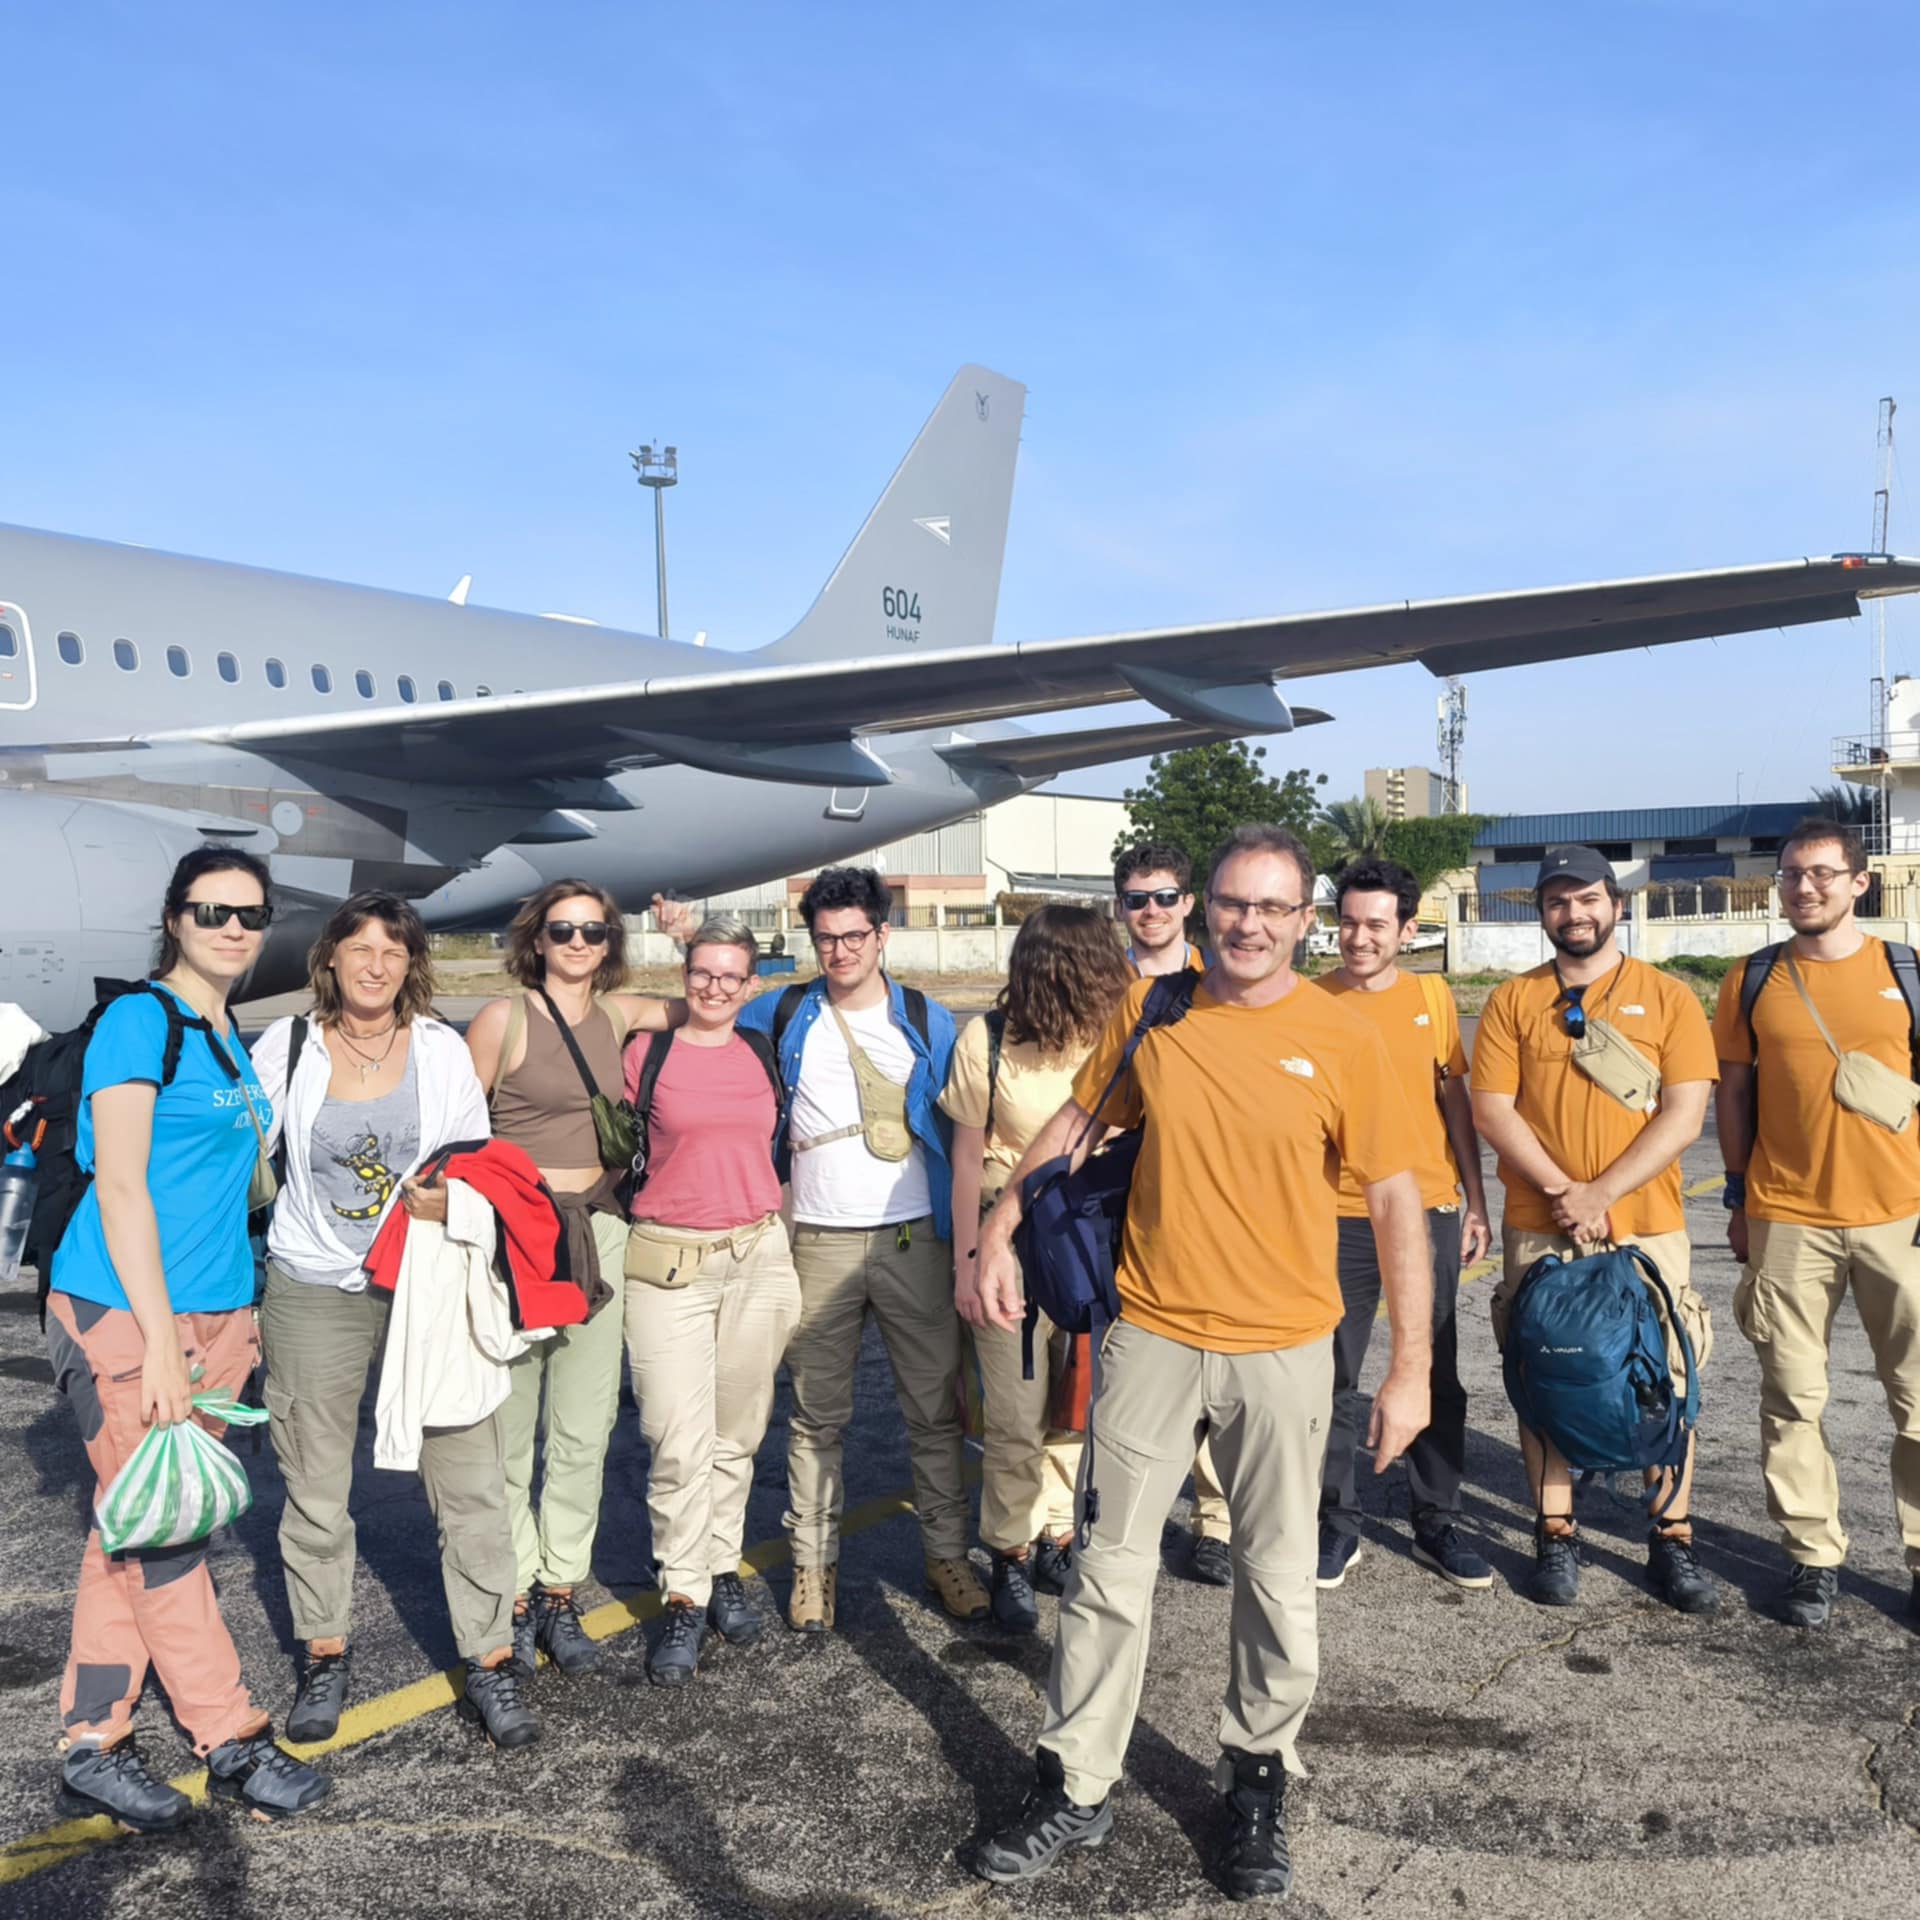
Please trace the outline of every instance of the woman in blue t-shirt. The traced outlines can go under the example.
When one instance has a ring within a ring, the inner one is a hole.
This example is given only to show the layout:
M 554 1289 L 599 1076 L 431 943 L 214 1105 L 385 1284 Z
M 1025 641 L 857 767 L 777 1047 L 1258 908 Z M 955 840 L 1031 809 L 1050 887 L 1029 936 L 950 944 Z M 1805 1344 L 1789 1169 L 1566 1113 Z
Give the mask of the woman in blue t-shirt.
M 249 1185 L 270 1111 L 227 1010 L 228 994 L 257 959 L 271 914 L 266 865 L 246 853 L 205 846 L 179 861 L 165 896 L 157 961 L 149 984 L 119 996 L 101 1014 L 86 1047 L 76 1158 L 94 1176 L 53 1257 L 46 1326 L 56 1384 L 72 1408 L 101 1490 L 108 1486 L 151 1426 L 194 1419 L 193 1392 L 239 1393 L 259 1358 L 247 1218 Z M 325 1796 L 330 1782 L 271 1741 L 268 1717 L 249 1696 L 206 1564 L 205 1544 L 105 1555 L 96 1529 L 86 1542 L 63 1688 L 63 1796 L 71 1812 L 104 1813 L 141 1832 L 171 1829 L 187 1817 L 192 1802 L 146 1770 L 132 1745 L 133 1714 L 151 1667 L 208 1768 L 210 1790 L 270 1819 L 301 1811 Z

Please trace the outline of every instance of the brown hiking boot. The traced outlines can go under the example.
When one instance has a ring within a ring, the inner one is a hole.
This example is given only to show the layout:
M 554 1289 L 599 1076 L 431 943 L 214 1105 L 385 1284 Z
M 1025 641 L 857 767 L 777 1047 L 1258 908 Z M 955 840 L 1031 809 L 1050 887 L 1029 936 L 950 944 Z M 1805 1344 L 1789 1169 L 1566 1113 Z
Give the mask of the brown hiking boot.
M 838 1566 L 830 1563 L 823 1566 L 795 1568 L 787 1619 L 794 1630 L 807 1633 L 821 1633 L 831 1630 L 834 1624 Z
M 965 1556 L 951 1559 L 928 1559 L 926 1563 L 927 1584 L 946 1612 L 953 1618 L 968 1622 L 986 1619 L 991 1609 L 990 1596 Z

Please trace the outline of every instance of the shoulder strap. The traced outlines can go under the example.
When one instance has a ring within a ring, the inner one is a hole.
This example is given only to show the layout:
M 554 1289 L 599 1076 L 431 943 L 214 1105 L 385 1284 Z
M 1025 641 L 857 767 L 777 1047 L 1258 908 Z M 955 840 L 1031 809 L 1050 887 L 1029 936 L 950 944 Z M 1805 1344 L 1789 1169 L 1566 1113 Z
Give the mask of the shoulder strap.
M 1430 1022 L 1431 1038 L 1438 1074 L 1444 1078 L 1447 1072 L 1450 1052 L 1447 1042 L 1447 987 L 1439 974 L 1419 973 L 1412 975 L 1418 984 Z
M 571 1057 L 587 1094 L 590 1103 L 601 1096 L 601 1090 L 570 1027 L 550 995 L 542 988 L 539 993 Z
M 139 983 L 134 990 L 150 995 L 161 1003 L 166 1022 L 166 1036 L 163 1051 L 161 1087 L 169 1086 L 177 1074 L 186 1031 L 190 1029 L 205 1033 L 212 1043 L 212 1023 L 199 1016 L 186 1014 L 173 994 L 156 983 L 148 981 Z M 230 1077 L 237 1077 L 218 1046 L 213 1049 Z
M 311 1020 L 310 1016 L 294 1016 L 290 1032 L 286 1069 L 286 1084 L 290 1088 L 307 1038 Z
M 1086 1137 L 1098 1123 L 1100 1114 L 1122 1078 L 1130 1069 L 1134 1057 L 1148 1033 L 1156 1028 L 1177 1024 L 1190 1011 L 1192 996 L 1202 976 L 1184 969 L 1175 973 L 1154 977 L 1133 1029 L 1110 1078 L 1096 1103 L 1082 1136 Z
M 1743 975 L 1740 994 L 1740 1014 L 1749 1036 L 1750 1052 L 1757 1063 L 1757 1041 L 1753 1019 L 1754 1008 L 1784 949 L 1783 943 L 1760 948 L 1748 957 Z
M 809 989 L 807 983 L 795 983 L 783 989 L 776 1004 L 772 1028 L 772 1042 L 777 1050 L 801 1003 Z
M 930 1021 L 927 997 L 921 990 L 911 987 L 902 987 L 904 1006 L 909 1023 L 917 1034 L 923 1046 L 930 1047 Z
M 1006 1012 L 998 1007 L 988 1010 L 984 1017 L 987 1046 L 988 1070 L 988 1097 L 984 1131 L 987 1138 L 991 1139 L 1006 1024 Z
M 1789 977 L 1828 1049 L 1838 1062 L 1842 1055 L 1825 1021 L 1819 1012 L 1807 990 L 1791 951 L 1786 953 L 1786 964 Z
M 1911 946 L 1890 941 L 1883 943 L 1890 968 L 1907 1004 L 1910 1018 L 1910 1070 L 1914 1078 L 1920 1081 L 1920 958 Z
M 509 1003 L 509 1012 L 495 1071 L 493 1084 L 488 1097 L 489 1113 L 497 1100 L 514 1048 L 525 1037 L 527 1018 L 525 993 L 521 992 L 512 996 Z
M 634 1100 L 635 1117 L 639 1127 L 644 1129 L 650 1117 L 657 1083 L 663 1070 L 673 1039 L 670 1031 L 648 1035 L 648 1055 L 643 1063 Z
M 755 1029 L 736 1027 L 735 1031 L 754 1054 L 766 1075 L 774 1095 L 777 1112 L 784 1104 L 786 1096 L 780 1073 L 776 1051 L 768 1036 Z

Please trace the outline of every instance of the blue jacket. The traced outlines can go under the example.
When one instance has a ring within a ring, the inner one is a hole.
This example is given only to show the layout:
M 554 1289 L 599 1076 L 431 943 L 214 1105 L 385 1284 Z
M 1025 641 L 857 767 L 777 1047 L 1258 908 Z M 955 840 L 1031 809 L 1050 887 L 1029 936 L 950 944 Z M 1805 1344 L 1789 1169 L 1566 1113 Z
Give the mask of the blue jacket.
M 927 1003 L 928 1038 L 924 1043 L 906 1013 L 903 988 L 889 977 L 890 1016 L 907 1040 L 915 1059 L 906 1091 L 907 1119 L 911 1133 L 924 1152 L 935 1230 L 941 1238 L 952 1239 L 949 1121 L 938 1106 L 956 1039 L 955 1021 L 946 1008 L 930 999 Z M 775 1151 L 776 1165 L 783 1181 L 791 1176 L 791 1156 L 787 1128 L 806 1039 L 825 1002 L 825 980 L 818 978 L 808 986 L 780 1041 L 778 1060 L 786 1094 Z M 770 1036 L 784 983 L 779 990 L 761 994 L 742 1011 L 738 1024 Z

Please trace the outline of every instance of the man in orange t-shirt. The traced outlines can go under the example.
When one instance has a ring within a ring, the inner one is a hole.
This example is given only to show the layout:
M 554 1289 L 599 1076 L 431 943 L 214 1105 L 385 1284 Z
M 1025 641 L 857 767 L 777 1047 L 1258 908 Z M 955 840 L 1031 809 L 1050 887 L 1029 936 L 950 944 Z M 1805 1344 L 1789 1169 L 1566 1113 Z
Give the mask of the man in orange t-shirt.
M 1085 1158 L 1104 1091 L 1103 1121 L 1142 1131 L 1117 1277 L 1123 1312 L 1101 1346 L 1101 1386 L 1090 1413 L 1086 1506 L 1096 1481 L 1101 1495 L 1063 1597 L 1033 1786 L 1018 1818 L 975 1848 L 969 1862 L 984 1879 L 1015 1882 L 1044 1871 L 1071 1847 L 1100 1845 L 1112 1828 L 1108 1793 L 1119 1777 L 1136 1715 L 1163 1517 L 1205 1433 L 1231 1510 L 1235 1572 L 1231 1664 L 1217 1773 L 1231 1826 L 1222 1872 L 1236 1898 L 1284 1894 L 1291 1878 L 1281 1800 L 1317 1675 L 1316 1520 L 1332 1393 L 1332 1334 L 1343 1315 L 1336 1266 L 1338 1180 L 1343 1163 L 1360 1179 L 1378 1238 L 1395 1351 L 1372 1414 L 1376 1469 L 1382 1472 L 1428 1422 L 1430 1274 L 1413 1123 L 1377 1029 L 1295 976 L 1290 960 L 1312 906 L 1313 862 L 1295 836 L 1278 826 L 1243 826 L 1214 860 L 1207 901 L 1213 959 L 1181 1020 L 1151 1032 L 1117 1082 L 1113 1076 L 1153 983 L 1136 985 L 1077 1077 L 1073 1097 L 1033 1141 L 980 1238 L 982 1304 L 994 1322 L 1012 1329 L 1023 1317 L 1020 1269 L 1011 1247 L 1026 1175 L 1054 1157 Z
M 1788 1622 L 1813 1629 L 1828 1626 L 1849 1541 L 1840 1519 L 1836 1468 L 1822 1432 L 1832 1323 L 1850 1287 L 1894 1418 L 1893 1493 L 1913 1585 L 1909 1608 L 1920 1619 L 1920 1170 L 1920 1129 L 1908 1115 L 1897 1130 L 1842 1104 L 1836 1094 L 1836 1054 L 1867 1054 L 1897 1082 L 1913 1080 L 1912 1016 L 1884 943 L 1860 931 L 1854 914 L 1869 877 L 1859 835 L 1835 822 L 1805 821 L 1781 843 L 1777 881 L 1793 939 L 1775 950 L 1747 1017 L 1742 1010 L 1746 973 L 1764 961 L 1753 955 L 1723 980 L 1714 1027 L 1723 1080 L 1717 1118 L 1727 1177 L 1730 1244 L 1745 1265 L 1733 1312 L 1760 1361 L 1762 1462 L 1769 1510 L 1790 1561 L 1783 1611 Z
M 1503 1277 L 1491 1301 L 1495 1334 L 1504 1346 L 1508 1309 L 1525 1272 L 1544 1255 L 1586 1253 L 1605 1243 L 1639 1245 L 1665 1281 L 1700 1368 L 1711 1350 L 1711 1323 L 1704 1301 L 1693 1291 L 1678 1159 L 1699 1135 L 1717 1071 L 1711 1032 L 1694 994 L 1676 979 L 1622 952 L 1615 937 L 1623 899 L 1610 862 L 1593 847 L 1549 848 L 1534 889 L 1542 929 L 1556 953 L 1553 961 L 1498 985 L 1483 1010 L 1473 1055 L 1473 1108 L 1481 1135 L 1496 1149 L 1504 1190 Z M 1579 1566 L 1568 1464 L 1546 1438 L 1521 1425 L 1519 1437 L 1536 1501 L 1536 1567 L 1525 1591 L 1540 1605 L 1567 1605 L 1577 1599 Z M 1649 1579 L 1664 1599 L 1684 1613 L 1716 1608 L 1719 1590 L 1694 1557 L 1689 1506 L 1694 1455 L 1691 1437 L 1677 1486 L 1671 1471 L 1648 1473 L 1661 1492 L 1649 1538 Z M 1601 1020 L 1659 1068 L 1661 1086 L 1653 1109 L 1629 1108 L 1576 1065 L 1575 1041 Z M 1677 1387 L 1684 1385 L 1684 1361 L 1674 1329 L 1666 1328 Z

